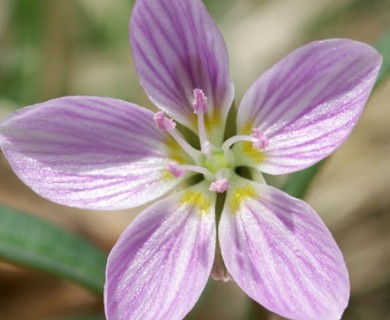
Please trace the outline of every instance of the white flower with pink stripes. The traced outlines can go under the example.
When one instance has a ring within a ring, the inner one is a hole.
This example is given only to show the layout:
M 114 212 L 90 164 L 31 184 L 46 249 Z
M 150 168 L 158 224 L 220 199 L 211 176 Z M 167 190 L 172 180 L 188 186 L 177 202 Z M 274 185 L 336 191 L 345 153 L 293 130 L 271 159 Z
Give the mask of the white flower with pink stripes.
M 129 102 L 103 97 L 63 97 L 25 108 L 11 115 L 0 123 L 0 143 L 4 154 L 20 179 L 40 195 L 57 203 L 80 208 L 106 210 L 134 208 L 156 199 L 123 233 L 109 255 L 106 275 L 105 298 L 107 319 L 182 319 L 196 303 L 210 275 L 223 280 L 233 279 L 250 297 L 273 312 L 292 319 L 339 319 L 348 303 L 350 286 L 346 266 L 340 250 L 322 221 L 308 204 L 266 184 L 261 173 L 286 174 L 307 168 L 331 154 L 347 137 L 356 123 L 370 94 L 381 64 L 381 57 L 372 47 L 352 40 L 336 39 L 314 42 L 295 50 L 260 76 L 245 94 L 239 106 L 234 125 L 226 131 L 227 117 L 233 101 L 234 89 L 229 77 L 227 52 L 222 36 L 201 0 L 137 0 L 130 20 L 130 40 L 136 69 L 145 92 L 161 111 L 156 114 Z

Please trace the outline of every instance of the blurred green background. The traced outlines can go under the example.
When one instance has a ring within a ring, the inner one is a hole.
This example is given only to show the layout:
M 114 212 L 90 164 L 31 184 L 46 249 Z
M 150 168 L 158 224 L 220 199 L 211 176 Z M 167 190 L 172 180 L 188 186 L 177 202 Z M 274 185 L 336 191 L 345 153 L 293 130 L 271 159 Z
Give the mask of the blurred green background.
M 115 97 L 153 108 L 139 84 L 132 62 L 128 41 L 128 23 L 133 0 L 0 0 L 0 118 L 18 108 L 65 95 L 94 95 Z M 307 197 L 308 202 L 317 210 L 332 231 L 344 254 L 350 272 L 352 287 L 351 303 L 343 319 L 390 319 L 390 134 L 390 83 L 386 79 L 376 90 L 360 122 L 348 141 L 327 163 L 315 181 Z M 291 50 L 310 41 L 325 38 L 348 37 L 375 45 L 390 28 L 390 0 L 210 0 L 205 2 L 225 37 L 230 57 L 231 76 L 236 86 L 237 103 L 251 83 L 264 71 Z M 102 299 L 77 285 L 36 271 L 0 261 L 0 320 L 71 319 L 80 315 L 98 315 L 102 313 Z M 105 213 L 91 213 L 58 206 L 36 196 L 17 179 L 1 155 L 0 162 L 0 203 L 49 220 L 87 238 L 108 252 L 120 233 L 139 210 Z M 235 284 L 210 282 L 206 292 L 188 319 L 279 319 L 252 305 Z

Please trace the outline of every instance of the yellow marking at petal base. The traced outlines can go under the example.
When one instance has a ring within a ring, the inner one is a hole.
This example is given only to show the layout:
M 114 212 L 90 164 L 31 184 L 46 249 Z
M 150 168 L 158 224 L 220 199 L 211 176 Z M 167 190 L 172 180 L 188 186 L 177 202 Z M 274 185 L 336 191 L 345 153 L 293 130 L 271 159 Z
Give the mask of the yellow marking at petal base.
M 265 158 L 265 154 L 255 147 L 254 147 L 252 143 L 250 142 L 244 141 L 246 142 L 242 142 L 242 152 L 244 153 L 252 159 L 257 163 L 259 163 L 263 162 Z
M 183 150 L 179 144 L 170 136 L 168 136 L 165 142 L 166 147 L 167 145 L 168 152 L 168 156 L 171 160 L 176 162 L 180 164 L 183 164 L 187 162 L 184 156 L 183 155 Z
M 197 118 L 198 119 L 197 113 L 196 115 L 193 111 L 190 116 L 188 118 L 190 123 L 196 128 L 197 128 L 197 122 L 198 124 L 197 120 L 198 122 Z
M 207 131 L 210 131 L 216 127 L 221 124 L 221 120 L 220 111 L 217 107 L 212 110 L 207 110 L 205 114 L 204 115 L 204 124 Z M 195 126 L 193 127 L 198 127 L 198 117 L 194 112 L 191 116 L 190 122 Z
M 258 164 L 259 163 L 263 162 L 265 158 L 265 154 L 260 150 L 253 146 L 254 145 L 250 142 L 242 142 L 241 144 L 240 142 L 241 151 L 244 153 Z M 253 127 L 253 122 L 248 122 L 243 128 L 240 133 L 241 134 L 245 135 L 249 135 L 252 133 Z
M 214 107 L 213 113 L 207 113 L 206 111 L 205 118 L 205 127 L 208 132 L 212 131 L 214 129 L 219 127 L 221 123 L 221 118 L 219 109 L 215 108 Z
M 198 212 L 203 215 L 208 213 L 210 209 L 211 205 L 211 200 L 205 196 L 201 192 L 191 191 L 187 191 L 180 200 L 180 204 L 191 206 L 200 211 Z
M 176 178 L 173 174 L 166 169 L 163 169 L 161 173 L 161 180 L 170 180 Z
M 230 199 L 229 205 L 232 212 L 234 213 L 238 212 L 240 208 L 243 201 L 249 198 L 255 198 L 257 194 L 255 190 L 251 185 L 247 185 L 247 186 L 236 188 L 233 195 Z
M 248 135 L 250 135 L 252 132 L 253 126 L 253 122 L 248 122 L 243 128 L 239 134 Z

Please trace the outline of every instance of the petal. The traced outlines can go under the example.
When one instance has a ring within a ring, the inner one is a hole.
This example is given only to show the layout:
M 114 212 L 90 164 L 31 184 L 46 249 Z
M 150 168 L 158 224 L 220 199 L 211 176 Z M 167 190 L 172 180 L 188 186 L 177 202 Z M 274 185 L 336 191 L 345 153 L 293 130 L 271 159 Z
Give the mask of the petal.
M 22 181 L 43 197 L 61 204 L 83 208 L 109 210 L 135 207 L 157 198 L 169 190 L 180 181 L 168 173 L 165 169 L 169 162 L 169 151 L 166 146 L 167 135 L 154 127 L 153 115 L 150 111 L 124 101 L 114 99 L 97 97 L 64 97 L 25 108 L 13 114 L 0 123 L 1 147 L 12 168 Z
M 268 139 L 269 144 L 265 151 L 265 158 L 256 165 L 261 171 L 272 174 L 280 174 L 292 172 L 306 168 L 324 158 L 334 151 L 347 137 L 356 123 L 372 89 L 381 64 L 381 57 L 375 49 L 363 43 L 344 39 L 334 39 L 314 42 L 298 49 L 276 64 L 259 78 L 244 96 L 238 112 L 238 128 L 241 133 L 249 134 L 252 127 L 260 129 Z
M 221 34 L 201 0 L 137 0 L 130 21 L 130 40 L 136 69 L 141 80 L 142 85 L 150 98 L 158 107 L 183 124 L 194 130 L 196 122 L 196 118 L 193 111 L 194 89 L 201 89 L 207 98 L 208 104 L 207 116 L 211 119 L 218 119 L 223 124 L 232 101 L 234 90 L 229 78 L 228 57 L 225 44 Z
M 203 183 L 156 203 L 144 211 L 123 233 L 109 255 L 106 272 L 105 297 L 105 307 L 107 319 L 123 320 L 132 319 L 154 320 L 163 319 L 182 319 L 192 308 L 198 299 L 205 286 L 211 270 L 214 258 L 216 238 L 214 205 L 215 201 L 215 196 L 207 190 L 208 185 Z
M 226 202 L 219 225 L 219 239 L 223 256 L 227 269 L 240 287 L 253 299 L 268 309 L 284 317 L 301 320 L 325 320 L 340 319 L 342 314 L 348 303 L 350 286 L 346 267 L 342 254 L 327 228 L 312 208 L 306 203 L 270 186 L 246 181 L 242 181 L 236 188 L 228 191 Z

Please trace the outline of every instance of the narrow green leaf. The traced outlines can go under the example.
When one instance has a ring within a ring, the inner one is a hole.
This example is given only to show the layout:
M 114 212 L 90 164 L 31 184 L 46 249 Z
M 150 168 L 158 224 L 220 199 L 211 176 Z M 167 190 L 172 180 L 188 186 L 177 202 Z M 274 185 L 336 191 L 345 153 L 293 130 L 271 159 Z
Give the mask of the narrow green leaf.
M 299 198 L 303 198 L 309 188 L 312 181 L 317 174 L 324 163 L 324 160 L 306 169 L 289 175 L 287 182 L 283 185 L 282 190 L 286 192 L 292 196 Z
M 4 207 L 0 207 L 0 259 L 15 263 L 33 267 L 39 270 L 59 276 L 76 282 L 98 293 L 102 293 L 104 284 L 106 256 L 102 251 L 84 239 L 51 223 L 36 217 L 18 212 Z
M 382 36 L 378 41 L 374 47 L 379 51 L 383 58 L 382 66 L 379 74 L 378 77 L 375 87 L 379 86 L 388 76 L 390 72 L 390 27 Z

